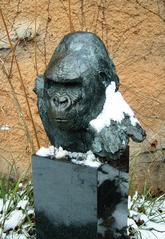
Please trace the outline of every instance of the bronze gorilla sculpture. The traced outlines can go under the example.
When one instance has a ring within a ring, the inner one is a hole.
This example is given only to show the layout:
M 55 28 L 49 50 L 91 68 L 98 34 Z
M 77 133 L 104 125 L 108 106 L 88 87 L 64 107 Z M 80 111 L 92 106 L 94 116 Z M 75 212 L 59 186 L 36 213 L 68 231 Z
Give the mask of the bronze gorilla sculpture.
M 57 147 L 61 146 L 69 151 L 84 152 L 91 150 L 96 154 L 102 156 L 108 156 L 115 159 L 125 150 L 128 144 L 128 140 L 129 136 L 140 143 L 145 137 L 145 133 L 138 122 L 132 124 L 130 114 L 123 112 L 124 117 L 120 121 L 112 119 L 109 120 L 109 124 L 104 126 L 99 130 L 92 126 L 93 119 L 96 119 L 103 110 L 106 100 L 106 90 L 112 83 L 114 91 L 113 93 L 118 92 L 119 83 L 119 79 L 116 73 L 115 67 L 103 43 L 99 37 L 92 33 L 86 32 L 76 32 L 66 35 L 60 42 L 54 53 L 43 76 L 37 76 L 35 91 L 38 97 L 38 109 L 46 132 L 52 144 Z

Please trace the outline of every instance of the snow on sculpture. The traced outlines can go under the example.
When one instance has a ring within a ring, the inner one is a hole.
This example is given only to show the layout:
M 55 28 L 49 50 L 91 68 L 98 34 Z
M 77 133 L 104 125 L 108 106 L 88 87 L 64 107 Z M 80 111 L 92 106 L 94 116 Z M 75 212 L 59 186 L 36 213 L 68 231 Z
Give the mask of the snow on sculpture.
M 38 109 L 46 132 L 50 140 L 51 144 L 57 148 L 61 147 L 66 150 L 73 152 L 86 152 L 90 150 L 98 156 L 116 159 L 126 150 L 130 137 L 135 141 L 140 142 L 144 140 L 145 136 L 145 132 L 140 125 L 133 112 L 118 90 L 119 86 L 119 80 L 113 63 L 104 44 L 99 37 L 93 33 L 85 32 L 75 32 L 67 35 L 63 38 L 55 50 L 44 74 L 37 77 L 36 82 L 35 91 L 38 97 Z

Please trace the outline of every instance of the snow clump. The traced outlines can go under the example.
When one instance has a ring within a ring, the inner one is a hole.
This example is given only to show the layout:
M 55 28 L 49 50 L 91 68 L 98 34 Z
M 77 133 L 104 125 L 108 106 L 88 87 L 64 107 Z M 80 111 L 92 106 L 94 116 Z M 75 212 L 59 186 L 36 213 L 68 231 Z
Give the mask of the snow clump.
M 140 124 L 138 120 L 135 117 L 134 113 L 123 97 L 119 91 L 114 91 L 116 90 L 116 86 L 115 82 L 111 82 L 111 83 L 106 89 L 106 99 L 103 108 L 102 112 L 94 119 L 90 121 L 90 125 L 99 133 L 104 127 L 106 127 L 110 126 L 111 120 L 115 121 L 120 122 L 125 118 L 125 114 L 129 116 L 130 118 L 131 123 L 134 127 L 136 124 L 136 123 Z

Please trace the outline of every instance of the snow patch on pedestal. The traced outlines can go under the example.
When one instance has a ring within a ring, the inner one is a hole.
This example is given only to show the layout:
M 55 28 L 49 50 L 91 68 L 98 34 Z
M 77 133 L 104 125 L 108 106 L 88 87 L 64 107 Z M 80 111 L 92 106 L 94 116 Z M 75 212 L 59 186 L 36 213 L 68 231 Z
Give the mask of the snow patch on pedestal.
M 65 150 L 64 151 L 62 147 L 57 148 L 53 146 L 49 146 L 48 148 L 42 147 L 36 152 L 37 157 L 38 156 L 45 157 L 52 157 L 52 155 L 54 159 L 66 159 L 71 160 L 72 163 L 87 166 L 97 168 L 103 164 L 98 160 L 92 152 L 93 151 L 89 151 L 85 153 L 77 152 L 70 152 Z
M 110 126 L 111 120 L 116 121 L 120 123 L 125 117 L 125 115 L 128 115 L 130 118 L 131 123 L 134 127 L 138 122 L 139 125 L 139 122 L 135 117 L 134 113 L 123 97 L 119 91 L 116 92 L 116 86 L 115 82 L 111 82 L 111 83 L 106 89 L 106 97 L 102 112 L 96 118 L 91 121 L 90 120 L 90 125 L 98 132 L 99 132 L 105 127 L 106 127 Z
M 53 156 L 54 156 L 55 152 L 55 150 L 54 146 L 49 146 L 48 148 L 44 147 L 41 147 L 36 153 L 36 155 L 44 157 Z
M 128 195 L 128 173 L 121 171 L 120 171 L 108 164 L 103 164 L 102 168 L 101 166 L 102 171 L 98 171 L 98 186 L 99 186 L 105 182 L 107 180 L 114 181 L 118 182 L 120 179 L 120 185 L 119 189 L 122 196 L 124 197 Z
M 84 155 L 84 160 L 71 159 L 72 162 L 76 164 L 83 165 L 96 168 L 100 167 L 102 163 L 98 160 L 92 152 L 93 151 L 89 151 L 85 154 Z

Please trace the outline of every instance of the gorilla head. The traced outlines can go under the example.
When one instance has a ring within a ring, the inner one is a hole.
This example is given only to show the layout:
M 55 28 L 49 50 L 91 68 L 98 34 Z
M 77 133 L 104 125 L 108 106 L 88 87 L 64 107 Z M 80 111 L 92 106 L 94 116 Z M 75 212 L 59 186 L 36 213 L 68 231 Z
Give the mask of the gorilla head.
M 60 128 L 65 128 L 69 130 L 79 130 L 83 128 L 87 128 L 90 120 L 96 116 L 99 113 L 104 102 L 105 88 L 113 79 L 118 85 L 118 79 L 115 73 L 114 66 L 110 58 L 102 41 L 95 35 L 91 33 L 78 32 L 76 33 L 72 33 L 64 37 L 64 38 L 56 49 L 44 74 L 45 84 L 45 98 L 47 101 L 47 107 L 48 117 L 51 118 L 52 122 Z
M 54 53 L 43 76 L 37 78 L 35 90 L 38 96 L 38 106 L 41 118 L 46 131 L 51 143 L 57 147 L 62 146 L 62 147 L 71 151 L 79 151 L 83 152 L 92 148 L 95 136 L 95 132 L 90 128 L 90 121 L 98 116 L 102 110 L 105 102 L 105 93 L 107 86 L 114 82 L 116 91 L 118 90 L 119 80 L 115 70 L 115 67 L 101 39 L 92 33 L 86 32 L 75 32 L 65 36 L 59 44 Z

